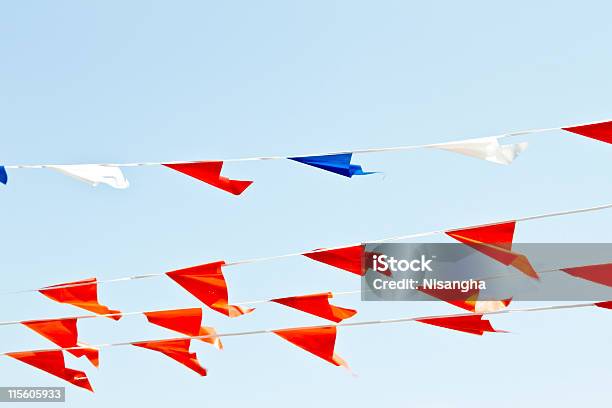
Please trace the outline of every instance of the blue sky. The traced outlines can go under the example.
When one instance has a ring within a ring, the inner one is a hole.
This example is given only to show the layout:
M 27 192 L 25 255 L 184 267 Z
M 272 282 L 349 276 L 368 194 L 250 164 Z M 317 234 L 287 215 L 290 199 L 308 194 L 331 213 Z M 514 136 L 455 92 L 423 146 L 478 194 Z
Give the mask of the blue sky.
M 603 2 L 434 2 L 415 4 L 399 1 L 215 2 L 54 2 L 7 2 L 0 6 L 1 161 L 8 164 L 154 161 L 268 155 L 439 142 L 497 134 L 507 131 L 588 122 L 611 117 L 610 7 Z M 127 169 L 131 187 L 123 192 L 103 186 L 93 188 L 47 170 L 12 171 L 8 187 L 2 188 L 3 222 L 2 291 L 31 288 L 94 276 L 100 279 L 160 272 L 221 259 L 230 261 L 612 202 L 607 169 L 611 146 L 567 133 L 555 132 L 529 137 L 530 147 L 512 166 L 500 166 L 444 152 L 424 151 L 359 156 L 363 168 L 385 173 L 351 180 L 288 161 L 231 164 L 224 171 L 228 176 L 256 181 L 239 199 L 165 168 Z M 87 370 L 97 393 L 68 388 L 68 406 L 102 407 L 146 401 L 151 408 L 186 404 L 237 406 L 391 405 L 431 407 L 497 405 L 609 406 L 611 314 L 603 310 L 583 310 L 494 317 L 493 323 L 513 334 L 477 337 L 412 323 L 340 330 L 337 349 L 359 375 L 356 379 L 271 335 L 226 339 L 223 353 L 199 343 L 193 346 L 210 375 L 203 379 L 162 355 L 133 347 L 103 349 L 99 371 L 70 357 L 71 366 Z M 241 301 L 321 291 L 359 289 L 359 282 L 351 274 L 296 258 L 227 270 L 231 301 Z M 520 224 L 515 239 L 524 242 L 611 242 L 609 211 Z M 131 311 L 198 305 L 192 298 L 168 279 L 109 284 L 100 288 L 101 301 L 113 308 Z M 316 324 L 321 321 L 276 305 L 262 305 L 252 316 L 230 320 L 205 309 L 204 321 L 222 332 Z M 122 320 L 92 319 L 81 323 L 81 338 L 92 344 L 173 336 L 133 316 Z M 81 313 L 35 293 L 0 297 L 1 321 Z M 357 297 L 341 297 L 335 303 L 360 310 L 355 320 L 453 312 L 452 307 L 434 303 L 360 303 Z M 0 361 L 0 385 L 59 385 L 59 380 L 6 357 Z M 8 351 L 50 347 L 48 342 L 21 326 L 1 327 L 1 347 Z

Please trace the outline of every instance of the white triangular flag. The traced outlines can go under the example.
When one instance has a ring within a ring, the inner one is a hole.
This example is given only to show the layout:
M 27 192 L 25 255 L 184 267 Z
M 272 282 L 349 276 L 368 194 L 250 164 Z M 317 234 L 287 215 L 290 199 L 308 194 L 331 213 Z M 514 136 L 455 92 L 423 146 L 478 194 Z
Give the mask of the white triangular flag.
M 86 164 L 82 165 L 50 165 L 44 166 L 52 169 L 94 186 L 103 183 L 118 189 L 124 189 L 129 186 L 129 182 L 124 176 L 120 168 L 115 166 L 95 164 Z
M 499 137 L 494 136 L 492 137 L 486 137 L 455 142 L 427 145 L 426 147 L 445 150 L 488 161 L 500 164 L 511 164 L 515 158 L 527 148 L 528 142 L 523 142 L 514 144 L 502 145 L 499 142 Z

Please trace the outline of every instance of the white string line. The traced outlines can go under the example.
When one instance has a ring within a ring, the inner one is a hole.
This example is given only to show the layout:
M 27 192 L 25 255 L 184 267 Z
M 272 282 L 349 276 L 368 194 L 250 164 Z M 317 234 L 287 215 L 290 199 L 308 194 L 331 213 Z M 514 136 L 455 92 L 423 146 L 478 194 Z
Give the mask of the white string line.
M 414 150 L 426 148 L 434 148 L 442 146 L 446 144 L 468 142 L 480 139 L 491 138 L 502 139 L 507 137 L 532 134 L 561 130 L 564 128 L 587 125 L 605 122 L 606 120 L 558 127 L 534 129 L 510 132 L 499 135 L 493 136 L 464 139 L 455 141 L 432 144 L 413 145 L 403 146 L 374 148 L 347 150 L 329 152 L 280 156 L 265 156 L 241 158 L 196 160 L 186 161 L 143 162 L 125 163 L 99 163 L 99 165 L 114 167 L 127 167 L 158 166 L 164 164 L 183 164 L 213 161 L 236 162 L 267 160 L 282 160 L 291 157 L 304 157 L 326 155 L 345 154 L 349 153 L 358 154 L 363 154 L 380 152 L 403 151 Z M 51 164 L 35 164 L 33 165 L 6 165 L 5 168 L 10 169 L 28 168 L 33 169 L 47 168 L 55 165 Z
M 474 228 L 483 227 L 501 224 L 509 222 L 520 222 L 588 212 L 598 211 L 603 209 L 612 208 L 612 203 L 602 205 L 578 209 L 557 212 L 553 212 L 537 215 L 518 218 L 512 220 L 498 221 L 475 225 L 467 227 L 457 227 L 449 229 L 431 231 L 427 232 L 393 237 L 370 241 L 367 243 L 382 243 L 430 236 L 442 234 L 448 232 L 458 231 L 467 228 Z M 362 243 L 353 243 L 339 246 L 323 248 L 267 257 L 253 258 L 225 263 L 222 267 L 229 267 L 300 256 L 344 248 L 352 246 L 362 245 Z M 68 288 L 89 285 L 93 283 L 84 282 L 86 283 L 77 283 L 38 288 L 39 289 L 27 289 L 0 293 L 0 296 L 33 292 L 35 292 L 45 289 L 55 289 Z M 101 284 L 158 277 L 167 274 L 164 272 L 160 273 L 156 273 L 137 275 L 97 281 L 96 284 Z
M 269 329 L 211 334 L 194 336 L 187 336 L 164 339 L 142 340 L 126 342 L 110 343 L 103 343 L 95 345 L 79 346 L 51 349 L 27 350 L 37 352 L 60 350 L 71 350 L 87 348 L 102 348 L 132 345 L 134 343 L 144 342 L 153 343 L 194 339 L 202 339 L 226 337 L 234 337 L 250 335 L 271 333 L 278 330 L 295 329 L 311 329 L 335 327 L 352 327 L 385 324 L 408 322 L 426 319 L 447 318 L 452 318 L 483 315 L 491 315 L 532 312 L 582 308 L 587 307 L 594 307 L 595 303 L 591 302 L 589 303 L 583 303 L 564 305 L 558 305 L 516 309 L 508 309 L 488 312 L 476 313 L 464 313 L 454 314 L 434 315 L 415 317 L 407 317 L 357 322 L 319 325 L 286 328 Z M 13 352 L 2 352 L 0 355 L 7 355 Z

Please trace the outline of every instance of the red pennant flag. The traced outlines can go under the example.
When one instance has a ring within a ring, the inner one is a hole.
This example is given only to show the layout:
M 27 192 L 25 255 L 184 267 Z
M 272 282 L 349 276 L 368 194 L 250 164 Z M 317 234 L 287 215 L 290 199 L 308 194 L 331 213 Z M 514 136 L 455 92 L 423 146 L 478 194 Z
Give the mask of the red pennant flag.
M 478 313 L 492 312 L 506 308 L 510 304 L 512 299 L 494 300 L 478 300 L 480 293 L 479 289 L 471 289 L 463 293 L 460 289 L 426 289 L 423 287 L 418 287 L 418 290 L 426 294 L 468 311 Z
M 511 265 L 526 275 L 535 279 L 539 279 L 538 275 L 525 256 L 511 251 L 514 231 L 516 222 L 513 221 L 504 223 L 458 230 L 447 231 L 446 234 L 505 265 Z
M 563 271 L 575 277 L 612 287 L 612 263 L 606 264 L 592 265 L 570 268 L 560 269 Z
M 149 322 L 156 325 L 190 336 L 212 336 L 199 339 L 202 341 L 210 344 L 220 349 L 224 348 L 223 347 L 219 337 L 215 337 L 216 333 L 215 329 L 211 327 L 201 327 L 202 317 L 202 308 L 190 308 L 188 309 L 181 309 L 160 311 L 146 312 L 144 314 Z
M 612 143 L 612 121 L 607 121 L 609 122 L 604 122 L 585 125 L 562 128 L 564 130 L 577 134 L 608 143 Z
M 93 392 L 93 390 L 85 373 L 81 371 L 66 368 L 65 363 L 64 356 L 61 350 L 51 350 L 47 351 L 29 351 L 23 352 L 7 353 L 8 356 L 58 377 L 63 379 L 70 383 Z
M 190 293 L 212 309 L 229 317 L 235 317 L 252 312 L 255 309 L 249 308 L 244 308 L 234 305 L 229 305 L 228 300 L 228 289 L 222 271 L 222 267 L 225 263 L 223 260 L 211 263 L 177 270 L 166 273 L 169 277 Z
M 271 301 L 320 317 L 338 323 L 355 315 L 357 312 L 356 310 L 344 308 L 332 305 L 329 303 L 329 299 L 333 297 L 333 293 L 329 292 L 327 293 L 315 294 L 282 298 L 272 299 Z
M 595 306 L 602 308 L 612 309 L 612 301 L 604 301 L 606 302 L 601 302 L 595 303 Z
M 481 335 L 485 332 L 499 332 L 492 327 L 490 321 L 481 319 L 484 317 L 480 314 L 474 314 L 476 315 L 465 316 L 449 317 L 431 318 L 417 319 L 419 322 L 464 332 L 477 335 Z
M 335 267 L 362 276 L 364 273 L 363 261 L 364 255 L 364 245 L 356 245 L 348 247 L 327 250 L 323 250 L 315 252 L 302 254 L 305 256 L 316 261 L 324 263 Z
M 272 332 L 277 335 L 308 352 L 313 354 L 334 365 L 348 368 L 347 363 L 339 356 L 334 352 L 336 337 L 336 326 L 325 326 L 314 328 L 296 328 L 276 330 Z
M 25 326 L 51 341 L 62 348 L 82 347 L 80 348 L 66 350 L 76 357 L 80 357 L 85 356 L 95 367 L 99 367 L 99 351 L 94 348 L 88 347 L 78 342 L 77 318 L 69 318 L 65 319 L 27 321 L 20 322 Z
M 252 181 L 232 180 L 226 177 L 220 175 L 222 169 L 223 163 L 222 161 L 218 161 L 214 162 L 200 162 L 190 163 L 162 164 L 165 166 L 190 176 L 235 195 L 240 195 L 254 182 Z
M 98 302 L 97 289 L 97 282 L 96 277 L 79 281 L 55 285 L 39 290 L 40 293 L 53 300 L 60 303 L 66 303 L 101 315 L 108 314 L 116 314 L 113 316 L 107 316 L 112 319 L 117 320 L 121 318 L 120 311 L 112 310 Z
M 191 342 L 191 339 L 181 339 L 177 340 L 157 341 L 131 343 L 135 346 L 160 352 L 191 369 L 202 376 L 206 376 L 207 372 L 205 368 L 201 366 L 197 358 L 196 354 L 189 351 Z

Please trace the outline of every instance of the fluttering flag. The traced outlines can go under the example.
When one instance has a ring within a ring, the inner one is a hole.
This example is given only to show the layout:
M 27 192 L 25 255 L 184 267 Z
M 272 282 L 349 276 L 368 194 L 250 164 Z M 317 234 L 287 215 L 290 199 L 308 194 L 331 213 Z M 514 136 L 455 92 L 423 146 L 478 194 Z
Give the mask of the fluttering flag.
M 197 179 L 225 191 L 235 195 L 241 195 L 254 181 L 233 180 L 220 175 L 223 165 L 223 161 L 212 161 L 210 162 L 176 163 L 172 163 L 162 164 L 162 165 Z
M 612 301 L 604 301 L 606 302 L 601 302 L 595 303 L 595 307 L 596 306 L 601 308 L 612 309 Z
M 144 314 L 149 322 L 156 325 L 190 336 L 211 336 L 198 339 L 209 344 L 219 349 L 223 348 L 220 338 L 216 337 L 216 333 L 215 329 L 211 327 L 201 326 L 202 320 L 202 308 L 189 308 L 187 309 L 180 309 L 159 311 L 145 312 Z
M 479 289 L 469 289 L 468 291 L 464 292 L 459 289 L 440 289 L 426 288 L 421 286 L 416 289 L 426 294 L 468 311 L 475 313 L 488 313 L 493 312 L 507 308 L 513 299 L 491 300 L 478 300 L 480 293 Z
M 601 284 L 612 287 L 612 262 L 607 264 L 592 265 L 577 267 L 560 269 L 563 271 L 572 276 L 593 282 Z
M 481 314 L 473 314 L 475 315 L 465 316 L 447 317 L 431 318 L 417 319 L 418 322 L 432 325 L 481 336 L 485 332 L 503 332 L 494 329 L 489 320 L 483 320 Z
M 335 352 L 335 344 L 337 331 L 335 326 L 323 326 L 311 328 L 309 327 L 274 330 L 273 333 L 277 335 L 308 352 L 313 354 L 330 363 L 337 366 L 342 366 L 348 369 L 347 363 L 339 356 Z
M 229 305 L 227 285 L 222 272 L 222 267 L 225 263 L 224 260 L 178 270 L 168 272 L 165 274 L 190 293 L 212 309 L 229 317 L 235 317 L 252 312 L 255 309 L 249 308 L 245 308 L 235 305 Z
M 336 154 L 313 156 L 289 157 L 288 159 L 344 176 L 350 178 L 355 175 L 364 175 L 373 174 L 377 172 L 363 172 L 361 165 L 351 164 L 352 153 L 342 153 L 340 154 Z
M 84 356 L 97 368 L 99 365 L 99 350 L 91 347 L 83 343 L 78 342 L 77 318 L 65 318 L 59 319 L 37 320 L 27 321 L 20 322 L 25 326 L 41 335 L 62 348 L 71 348 L 66 350 L 77 358 Z M 79 347 L 74 349 L 71 347 Z
M 106 306 L 102 305 L 98 302 L 97 289 L 97 282 L 96 278 L 82 280 L 50 286 L 39 290 L 40 293 L 57 302 L 69 304 L 89 311 L 101 315 L 111 314 L 114 316 L 107 316 L 112 319 L 117 320 L 121 318 L 120 311 L 110 309 Z
M 206 376 L 207 372 L 205 368 L 201 366 L 200 362 L 198 361 L 196 353 L 190 352 L 191 339 L 179 339 L 178 340 L 152 341 L 131 343 L 135 346 L 148 349 L 162 353 L 189 368 L 202 376 Z
M 0 166 L 0 183 L 6 185 L 8 181 L 8 175 L 4 166 Z
M 462 141 L 428 145 L 427 147 L 448 151 L 500 164 L 506 165 L 511 164 L 518 155 L 527 149 L 529 143 L 525 142 L 520 143 L 503 145 L 499 144 L 499 137 L 483 137 L 485 138 L 470 139 Z
M 465 244 L 505 265 L 512 266 L 531 278 L 535 279 L 539 279 L 538 273 L 534 270 L 526 256 L 518 253 L 512 252 L 512 244 L 516 221 L 508 222 L 456 230 L 446 231 L 447 235 Z
M 119 167 L 115 166 L 99 164 L 80 164 L 78 165 L 47 165 L 46 167 L 54 170 L 89 184 L 92 186 L 96 186 L 101 183 L 106 184 L 117 189 L 124 189 L 129 187 L 129 182 L 125 177 Z
M 357 312 L 356 310 L 344 308 L 332 305 L 329 303 L 329 299 L 333 297 L 333 293 L 329 292 L 325 293 L 297 296 L 273 299 L 270 301 L 277 303 L 326 319 L 338 323 L 355 315 Z
M 81 371 L 68 368 L 65 365 L 64 355 L 61 350 L 50 350 L 46 351 L 32 351 L 7 353 L 8 356 L 58 377 L 72 384 L 93 392 L 93 389 L 85 373 Z
M 566 127 L 561 129 L 569 132 L 577 134 L 608 143 L 612 143 L 612 121 L 606 121 L 608 122 L 603 122 L 584 125 L 578 126 Z
M 356 245 L 347 247 L 325 250 L 316 250 L 316 252 L 304 253 L 303 255 L 309 258 L 361 276 L 365 273 L 364 262 L 364 245 Z

